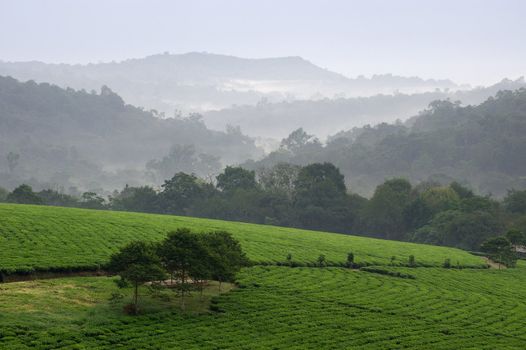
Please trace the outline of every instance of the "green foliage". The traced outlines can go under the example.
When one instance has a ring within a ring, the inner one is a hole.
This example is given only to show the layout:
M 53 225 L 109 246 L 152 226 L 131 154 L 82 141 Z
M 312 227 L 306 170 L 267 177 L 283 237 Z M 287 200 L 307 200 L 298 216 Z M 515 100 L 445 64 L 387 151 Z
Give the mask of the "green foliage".
M 504 199 L 504 204 L 507 210 L 514 213 L 526 214 L 526 190 L 521 191 L 515 190 L 510 190 L 507 195 Z
M 320 254 L 317 260 L 317 262 L 319 267 L 324 267 L 327 263 L 326 258 L 324 254 Z
M 134 291 L 131 312 L 135 314 L 138 312 L 138 299 L 139 295 L 138 288 L 142 283 L 164 279 L 165 275 L 160 263 L 160 260 L 156 253 L 154 245 L 139 241 L 135 241 L 128 244 L 115 253 L 110 257 L 110 261 L 107 266 L 110 271 L 119 275 L 123 281 L 130 282 L 134 287 Z
M 161 211 L 159 200 L 157 193 L 153 188 L 148 186 L 136 187 L 131 187 L 127 186 L 120 192 L 116 192 L 110 199 L 110 205 L 113 210 L 124 211 L 147 212 L 157 212 Z
M 82 194 L 80 205 L 82 208 L 91 209 L 104 209 L 105 207 L 105 199 L 94 192 L 86 192 Z
M 220 163 L 239 163 L 251 157 L 259 157 L 264 153 L 255 144 L 253 139 L 239 132 L 210 130 L 197 115 L 186 118 L 161 118 L 154 112 L 130 105 L 108 87 L 103 87 L 99 93 L 60 87 L 46 83 L 37 84 L 33 81 L 20 82 L 10 77 L 0 76 L 0 124 L 5 131 L 0 141 L 0 156 L 7 169 L 0 178 L 0 185 L 11 189 L 24 182 L 29 182 L 37 189 L 46 184 L 55 184 L 66 189 L 75 186 L 88 189 L 97 188 L 112 189 L 125 183 L 159 183 L 181 171 L 207 177 L 216 174 L 220 169 Z M 106 171 L 111 168 L 120 170 Z
M 354 265 L 354 254 L 353 252 L 349 252 L 347 255 L 347 265 L 350 267 Z
M 427 206 L 433 214 L 440 212 L 457 208 L 460 202 L 460 198 L 456 191 L 455 191 L 450 187 L 432 187 L 421 194 L 422 198 Z
M 521 231 L 516 229 L 512 229 L 507 231 L 505 235 L 508 240 L 509 240 L 511 244 L 516 245 L 526 245 L 526 234 L 525 234 Z
M 454 191 L 455 191 L 458 196 L 462 199 L 470 198 L 474 196 L 474 194 L 472 190 L 466 187 L 455 181 L 448 186 Z
M 25 204 L 42 204 L 43 202 L 41 198 L 34 192 L 31 186 L 24 184 L 18 187 L 11 192 L 7 197 L 7 201 L 12 203 Z
M 75 197 L 53 190 L 47 189 L 48 190 L 43 190 L 37 193 L 37 196 L 41 199 L 43 204 L 47 205 L 60 206 L 70 206 L 72 207 L 76 206 L 80 206 L 79 200 Z
M 366 206 L 364 216 L 368 230 L 371 234 L 388 239 L 403 239 L 406 233 L 405 212 L 409 202 L 411 189 L 411 185 L 406 179 L 391 179 L 378 186 L 373 196 Z
M 480 250 L 489 254 L 490 257 L 495 261 L 503 264 L 509 267 L 514 267 L 516 263 L 517 259 L 517 255 L 515 251 L 511 242 L 505 237 L 500 236 L 500 237 L 491 238 L 483 242 L 480 247 Z
M 481 243 L 486 239 L 502 231 L 502 223 L 499 217 L 491 212 L 478 210 L 471 212 L 466 212 L 458 210 L 450 210 L 438 213 L 429 224 L 418 229 L 414 232 L 413 240 L 417 242 L 460 247 L 470 250 L 477 250 Z
M 467 100 L 465 107 L 454 101 L 436 101 L 430 104 L 430 108 L 405 123 L 382 124 L 343 131 L 330 138 L 325 146 L 314 147 L 306 143 L 302 132 L 296 131 L 286 139 L 301 140 L 294 143 L 294 152 L 275 152 L 250 166 L 255 169 L 261 166 L 272 166 L 278 162 L 287 162 L 300 165 L 316 162 L 321 163 L 329 161 L 341 170 L 351 188 L 363 195 L 370 196 L 376 186 L 387 178 L 404 177 L 415 183 L 427 179 L 440 179 L 442 184 L 461 179 L 482 193 L 491 193 L 502 198 L 510 188 L 525 189 L 526 164 L 523 159 L 526 152 L 526 118 L 526 89 L 522 88 L 515 91 L 502 91 L 482 104 L 473 107 Z M 452 188 L 462 199 L 470 196 L 469 190 L 456 185 Z
M 443 267 L 446 268 L 451 268 L 451 259 L 448 258 L 444 260 Z
M 1 187 L 0 188 L 0 202 L 5 202 L 7 199 L 9 192 L 5 189 Z
M 408 259 L 408 266 L 410 267 L 414 267 L 416 266 L 416 262 L 415 257 L 414 255 L 410 255 Z
M 225 231 L 214 231 L 201 235 L 201 239 L 200 239 L 207 252 L 208 256 L 210 260 L 209 265 L 210 276 L 214 279 L 220 281 L 234 282 L 235 276 L 243 266 L 247 266 L 249 262 L 238 241 L 229 233 Z
M 235 167 L 227 166 L 222 173 L 217 176 L 217 187 L 221 190 L 228 193 L 232 193 L 236 190 L 252 190 L 257 188 L 257 184 L 255 176 L 255 172 L 244 169 L 240 167 Z
M 174 214 L 185 214 L 188 209 L 194 201 L 202 199 L 206 192 L 206 185 L 195 176 L 186 174 L 181 172 L 174 175 L 170 180 L 166 180 L 162 186 L 163 190 L 160 195 L 160 205 L 163 212 Z
M 205 248 L 199 239 L 196 234 L 192 233 L 190 229 L 186 228 L 181 228 L 169 233 L 166 239 L 162 241 L 158 248 L 158 253 L 165 267 L 173 277 L 174 274 L 180 279 L 182 285 L 186 284 L 188 278 L 195 275 L 206 278 L 204 268 L 207 262 L 207 253 Z

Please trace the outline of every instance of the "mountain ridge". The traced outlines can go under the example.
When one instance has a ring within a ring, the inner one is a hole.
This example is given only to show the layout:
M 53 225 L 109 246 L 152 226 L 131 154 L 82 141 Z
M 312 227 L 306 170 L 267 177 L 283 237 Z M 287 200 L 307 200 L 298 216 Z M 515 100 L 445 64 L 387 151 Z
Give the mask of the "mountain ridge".
M 82 64 L 46 63 L 37 61 L 21 62 L 8 62 L 0 61 L 0 75 L 7 75 L 23 81 L 31 80 L 56 84 L 64 88 L 69 87 L 76 89 L 97 90 L 104 85 L 109 86 L 131 104 L 168 113 L 178 110 L 186 112 L 197 112 L 220 109 L 234 105 L 247 104 L 254 105 L 263 99 L 271 101 L 282 101 L 294 99 L 309 99 L 317 96 L 330 97 L 340 94 L 348 96 L 365 96 L 380 93 L 393 93 L 397 91 L 431 91 L 438 88 L 459 88 L 457 84 L 449 80 L 424 79 L 416 77 L 401 77 L 390 74 L 376 75 L 369 78 L 362 76 L 350 78 L 317 65 L 299 56 L 291 56 L 268 58 L 247 58 L 218 54 L 192 52 L 184 54 L 157 54 L 144 57 L 109 62 Z

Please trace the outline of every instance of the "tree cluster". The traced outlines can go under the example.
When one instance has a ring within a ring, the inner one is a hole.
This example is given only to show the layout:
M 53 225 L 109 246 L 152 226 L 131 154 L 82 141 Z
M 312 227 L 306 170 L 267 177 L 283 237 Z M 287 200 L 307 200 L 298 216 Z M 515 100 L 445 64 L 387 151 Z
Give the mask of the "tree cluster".
M 125 287 L 129 282 L 133 288 L 133 300 L 129 307 L 131 312 L 136 313 L 138 309 L 139 286 L 147 282 L 157 282 L 159 286 L 167 286 L 165 279 L 169 277 L 169 285 L 177 290 L 181 298 L 181 308 L 185 307 L 185 297 L 194 289 L 202 290 L 206 280 L 218 280 L 220 289 L 222 282 L 233 282 L 238 271 L 249 262 L 238 241 L 225 231 L 216 231 L 197 234 L 186 228 L 181 228 L 168 234 L 162 242 L 154 244 L 142 241 L 131 242 L 116 253 L 112 255 L 108 267 L 109 271 L 120 275 L 121 279 L 118 284 Z

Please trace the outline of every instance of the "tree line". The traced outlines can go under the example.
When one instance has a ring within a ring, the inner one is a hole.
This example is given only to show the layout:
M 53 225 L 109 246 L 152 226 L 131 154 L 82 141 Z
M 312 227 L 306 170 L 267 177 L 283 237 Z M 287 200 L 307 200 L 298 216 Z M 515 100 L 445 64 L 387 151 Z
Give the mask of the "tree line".
M 397 178 L 389 179 L 377 186 L 370 200 L 349 191 L 340 170 L 331 163 L 315 163 L 303 167 L 285 163 L 280 163 L 272 167 L 260 169 L 256 172 L 239 167 L 227 167 L 213 182 L 204 180 L 194 175 L 180 172 L 164 182 L 160 190 L 147 186 L 135 187 L 127 186 L 120 191 L 115 191 L 108 199 L 91 192 L 85 192 L 80 199 L 50 190 L 35 192 L 27 185 L 20 186 L 11 192 L 0 192 L 0 200 L 16 203 L 22 203 L 73 206 L 86 208 L 182 215 L 301 228 L 456 247 L 478 251 L 482 243 L 491 238 L 504 235 L 508 231 L 526 232 L 526 191 L 510 190 L 502 202 L 488 196 L 477 195 L 466 186 L 453 182 L 447 185 L 431 181 L 425 181 L 413 186 L 407 179 Z

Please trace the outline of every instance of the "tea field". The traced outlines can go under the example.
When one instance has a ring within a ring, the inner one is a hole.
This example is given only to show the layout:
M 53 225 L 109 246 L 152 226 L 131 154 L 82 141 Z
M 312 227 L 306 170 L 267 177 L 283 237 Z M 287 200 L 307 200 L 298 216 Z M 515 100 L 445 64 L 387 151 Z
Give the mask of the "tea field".
M 0 284 L 0 349 L 316 349 L 526 349 L 526 263 L 520 260 L 516 269 L 487 269 L 483 259 L 457 249 L 286 228 L 183 217 L 49 207 L 0 204 L 0 264 L 4 273 L 55 270 L 61 271 L 93 269 L 106 263 L 111 253 L 133 239 L 161 240 L 169 230 L 188 226 L 196 231 L 227 230 L 240 240 L 244 250 L 257 265 L 245 268 L 238 274 L 236 286 L 230 285 L 220 294 L 213 281 L 202 297 L 196 294 L 187 300 L 187 310 L 180 311 L 180 299 L 170 290 L 153 293 L 145 286 L 141 287 L 141 314 L 137 316 L 124 315 L 123 306 L 130 300 L 131 290 L 117 288 L 113 277 L 71 277 Z M 373 265 L 359 270 L 340 267 L 313 267 L 320 253 L 335 265 L 344 262 L 349 251 L 354 252 L 357 262 Z M 289 252 L 295 261 L 305 263 L 311 267 L 272 266 L 267 263 L 284 262 Z M 404 267 L 410 254 L 415 256 L 418 267 Z M 442 268 L 445 258 L 462 268 Z
M 331 263 L 344 263 L 349 251 L 354 252 L 356 262 L 377 265 L 393 264 L 391 258 L 395 256 L 394 265 L 405 265 L 410 255 L 414 254 L 417 264 L 429 266 L 441 266 L 446 258 L 454 265 L 480 267 L 485 266 L 484 260 L 458 249 L 384 240 L 279 227 L 185 217 L 53 207 L 22 205 L 0 204 L 0 271 L 15 272 L 26 272 L 34 270 L 93 270 L 106 263 L 113 252 L 130 241 L 135 239 L 160 240 L 171 230 L 181 227 L 188 227 L 197 231 L 214 230 L 227 230 L 237 238 L 250 259 L 256 262 L 284 262 L 287 255 L 292 253 L 292 260 L 303 263 L 313 263 L 322 253 Z
M 0 286 L 0 348 L 5 349 L 495 349 L 523 349 L 526 342 L 526 265 L 521 261 L 518 268 L 503 270 L 423 268 L 390 268 L 414 275 L 413 280 L 342 268 L 301 268 L 258 266 L 244 269 L 239 275 L 239 288 L 212 298 L 213 311 L 198 313 L 180 313 L 175 299 L 173 306 L 135 316 L 126 316 L 107 299 L 116 288 L 110 277 L 90 277 L 8 283 Z

